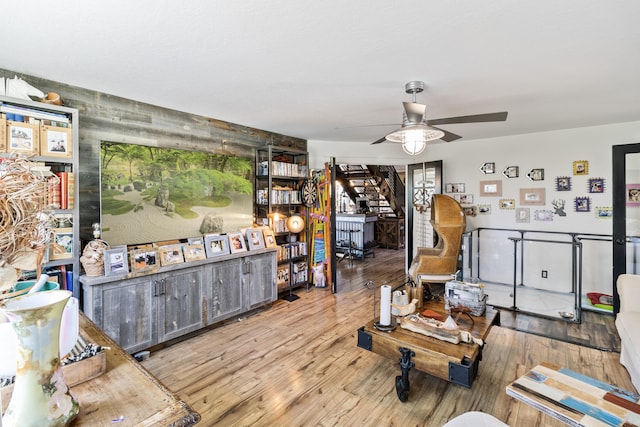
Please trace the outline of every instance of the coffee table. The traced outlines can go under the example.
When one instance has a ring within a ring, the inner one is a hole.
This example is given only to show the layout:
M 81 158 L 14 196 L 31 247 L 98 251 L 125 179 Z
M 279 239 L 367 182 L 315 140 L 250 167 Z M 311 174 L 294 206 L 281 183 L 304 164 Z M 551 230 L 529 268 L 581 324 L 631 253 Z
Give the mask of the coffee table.
M 572 426 L 640 426 L 640 396 L 636 394 L 548 362 L 545 362 L 535 367 L 506 387 L 507 394 L 531 406 L 552 417 Z
M 389 332 L 381 331 L 375 328 L 372 321 L 358 329 L 358 347 L 368 350 L 393 360 L 399 360 L 402 375 L 396 377 L 396 390 L 398 397 L 401 401 L 407 401 L 410 389 L 408 374 L 412 368 L 447 381 L 470 388 L 477 374 L 478 366 L 482 356 L 482 347 L 474 343 L 463 343 L 455 344 L 407 330 L 397 326 L 394 330 Z M 475 337 L 485 340 L 492 325 L 499 323 L 499 312 L 488 306 L 483 316 L 473 317 L 473 324 L 468 317 L 461 317 L 458 322 L 459 327 L 467 330 Z M 445 320 L 448 315 L 443 302 L 430 301 L 425 304 L 422 310 L 429 309 L 441 314 Z

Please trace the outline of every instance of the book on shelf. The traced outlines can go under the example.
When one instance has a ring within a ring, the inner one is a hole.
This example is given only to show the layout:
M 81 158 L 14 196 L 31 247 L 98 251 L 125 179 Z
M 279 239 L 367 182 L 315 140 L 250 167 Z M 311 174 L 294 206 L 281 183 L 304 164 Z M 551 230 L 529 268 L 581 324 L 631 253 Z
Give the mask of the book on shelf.
M 72 209 L 74 208 L 75 198 L 74 194 L 75 190 L 75 177 L 73 172 L 66 172 L 67 174 L 67 209 Z
M 47 184 L 47 207 L 50 209 L 73 209 L 75 201 L 75 176 L 73 172 L 68 172 L 64 171 L 55 173 L 56 177 L 50 177 L 46 179 Z
M 15 115 L 34 118 L 35 119 L 48 120 L 68 124 L 70 121 L 68 117 L 64 114 L 57 113 L 28 107 L 5 103 L 1 103 L 0 106 L 0 111 L 9 115 Z
M 55 177 L 48 177 L 47 180 L 47 207 L 50 209 L 61 209 L 61 197 L 60 182 L 59 178 Z
M 59 182 L 60 192 L 60 209 L 68 209 L 68 172 L 57 172 L 56 175 L 58 176 L 60 183 Z

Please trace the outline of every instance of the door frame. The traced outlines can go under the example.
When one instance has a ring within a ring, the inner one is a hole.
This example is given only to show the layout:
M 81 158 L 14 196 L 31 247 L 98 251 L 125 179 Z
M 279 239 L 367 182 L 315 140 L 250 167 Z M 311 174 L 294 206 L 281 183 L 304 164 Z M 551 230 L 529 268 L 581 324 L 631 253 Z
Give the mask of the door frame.
M 634 143 L 632 144 L 616 145 L 612 146 L 612 189 L 613 233 L 612 237 L 613 251 L 613 276 L 612 276 L 614 303 L 614 313 L 617 314 L 620 308 L 620 302 L 616 284 L 618 276 L 626 273 L 627 253 L 626 246 L 626 154 L 640 153 L 640 143 Z
M 436 161 L 424 162 L 407 165 L 405 177 L 406 197 L 405 203 L 406 221 L 406 225 L 405 248 L 406 252 L 405 259 L 405 266 L 407 271 L 413 259 L 413 209 L 413 194 L 414 190 L 413 179 L 413 171 L 434 168 L 435 172 L 434 193 L 438 194 L 442 194 L 442 159 Z

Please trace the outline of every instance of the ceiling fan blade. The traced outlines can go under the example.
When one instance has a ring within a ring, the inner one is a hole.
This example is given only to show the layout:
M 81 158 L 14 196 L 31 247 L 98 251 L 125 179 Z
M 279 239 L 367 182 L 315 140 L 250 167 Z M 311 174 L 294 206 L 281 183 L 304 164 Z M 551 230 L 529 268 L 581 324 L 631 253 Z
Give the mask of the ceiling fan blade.
M 462 123 L 472 123 L 489 122 L 506 121 L 508 113 L 506 112 L 497 112 L 495 113 L 490 113 L 474 115 L 463 116 L 428 120 L 427 124 L 431 126 L 432 125 L 455 124 Z
M 386 137 L 383 137 L 378 140 L 371 143 L 371 145 L 378 144 L 386 141 Z
M 440 140 L 447 142 L 449 142 L 462 138 L 462 136 L 453 133 L 443 129 L 435 127 L 436 126 L 429 126 L 435 129 L 439 130 L 441 131 L 445 133 L 445 134 Z

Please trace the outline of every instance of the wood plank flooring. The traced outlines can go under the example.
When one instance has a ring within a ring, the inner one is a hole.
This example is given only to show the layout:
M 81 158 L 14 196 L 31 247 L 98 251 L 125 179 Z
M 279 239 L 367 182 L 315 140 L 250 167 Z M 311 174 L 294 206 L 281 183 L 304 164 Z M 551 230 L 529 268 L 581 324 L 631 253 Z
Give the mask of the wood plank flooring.
M 363 287 L 365 281 L 372 280 L 379 286 L 386 282 L 395 286 L 404 282 L 402 251 L 377 250 L 375 258 L 339 264 L 339 292 L 333 295 L 328 288 L 296 291 L 300 298 L 292 303 L 280 299 L 269 309 L 206 331 L 169 347 L 154 351 L 143 365 L 202 415 L 201 425 L 254 426 L 440 426 L 457 415 L 472 410 L 487 412 L 512 426 L 561 426 L 559 422 L 507 396 L 505 392 L 506 385 L 543 361 L 549 361 L 633 391 L 627 371 L 618 363 L 619 355 L 501 327 L 494 327 L 487 340 L 478 376 L 471 389 L 445 382 L 415 370 L 410 373 L 411 391 L 408 403 L 397 399 L 394 383 L 399 371 L 397 362 L 356 347 L 356 330 L 373 316 L 372 291 Z

